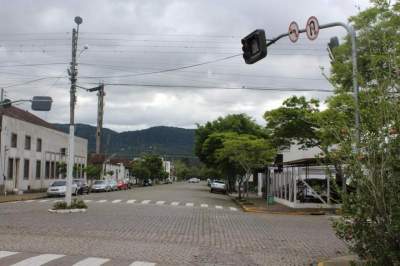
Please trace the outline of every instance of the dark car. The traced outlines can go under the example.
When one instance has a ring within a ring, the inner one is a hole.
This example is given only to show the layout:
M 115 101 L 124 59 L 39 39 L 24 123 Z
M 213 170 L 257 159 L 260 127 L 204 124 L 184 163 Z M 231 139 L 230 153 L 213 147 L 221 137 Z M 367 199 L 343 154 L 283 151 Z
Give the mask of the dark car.
M 152 186 L 152 180 L 150 179 L 145 179 L 143 182 L 143 186 Z
M 72 183 L 77 185 L 77 194 L 83 195 L 84 194 L 89 194 L 90 192 L 90 188 L 86 182 L 82 179 L 74 179 Z

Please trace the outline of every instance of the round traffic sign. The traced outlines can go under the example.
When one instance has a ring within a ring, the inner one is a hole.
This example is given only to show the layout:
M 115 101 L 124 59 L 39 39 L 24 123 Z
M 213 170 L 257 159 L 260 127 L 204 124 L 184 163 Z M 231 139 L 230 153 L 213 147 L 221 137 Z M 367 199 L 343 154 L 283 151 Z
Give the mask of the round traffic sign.
M 308 20 L 307 22 L 306 29 L 307 36 L 309 40 L 314 40 L 318 37 L 319 29 L 319 24 L 317 19 L 315 16 L 311 16 Z
M 288 32 L 289 36 L 289 39 L 294 43 L 298 40 L 299 36 L 299 28 L 298 24 L 294 21 L 290 23 Z

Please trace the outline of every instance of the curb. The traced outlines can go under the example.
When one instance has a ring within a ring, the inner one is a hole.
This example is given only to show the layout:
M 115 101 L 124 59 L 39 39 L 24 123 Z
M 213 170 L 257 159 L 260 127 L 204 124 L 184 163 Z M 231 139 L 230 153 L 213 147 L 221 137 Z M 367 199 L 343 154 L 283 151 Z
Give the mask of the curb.
M 322 211 L 318 212 L 296 211 L 271 211 L 254 207 L 247 207 L 243 204 L 242 204 L 236 199 L 230 196 L 229 196 L 233 202 L 235 202 L 244 212 L 255 213 L 277 214 L 286 215 L 326 215 L 326 212 Z
M 13 202 L 22 201 L 38 199 L 45 198 L 47 197 L 47 194 L 45 193 L 38 193 L 38 195 L 32 195 L 28 196 L 20 195 L 13 195 L 6 197 L 0 198 L 0 204 L 2 203 Z
M 48 209 L 49 212 L 52 213 L 77 213 L 81 212 L 83 213 L 87 211 L 87 209 L 62 209 L 56 210 L 52 209 Z
M 348 256 L 343 256 L 325 260 L 323 261 L 318 262 L 317 266 L 349 266 L 353 265 L 358 266 L 365 265 L 365 261 L 361 260 L 355 255 L 346 255 Z

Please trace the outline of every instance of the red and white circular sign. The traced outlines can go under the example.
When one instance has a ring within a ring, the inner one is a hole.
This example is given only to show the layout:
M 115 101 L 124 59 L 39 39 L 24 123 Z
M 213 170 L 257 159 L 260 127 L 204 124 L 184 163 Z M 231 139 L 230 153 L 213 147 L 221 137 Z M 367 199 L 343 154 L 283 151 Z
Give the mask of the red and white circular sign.
M 299 28 L 298 24 L 294 21 L 290 23 L 288 32 L 289 36 L 289 39 L 294 43 L 298 40 L 299 36 Z
M 318 37 L 319 29 L 319 24 L 317 19 L 315 16 L 311 16 L 308 20 L 307 22 L 306 29 L 307 36 L 309 40 L 314 40 Z

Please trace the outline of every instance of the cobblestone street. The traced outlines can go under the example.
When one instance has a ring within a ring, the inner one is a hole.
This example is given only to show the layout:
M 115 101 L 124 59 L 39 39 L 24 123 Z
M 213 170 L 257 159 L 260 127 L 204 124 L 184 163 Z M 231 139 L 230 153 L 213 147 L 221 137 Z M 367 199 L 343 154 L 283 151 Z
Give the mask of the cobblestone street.
M 36 200 L 26 202 L 6 203 L 0 204 L 0 251 L 0 265 L 11 265 L 21 260 L 42 254 L 60 254 L 60 257 L 50 260 L 48 265 L 70 265 L 88 258 L 98 258 L 97 264 L 80 264 L 84 265 L 309 265 L 321 259 L 347 253 L 345 245 L 334 236 L 328 216 L 303 216 L 242 213 L 226 195 L 209 193 L 208 187 L 204 183 L 196 184 L 177 183 L 172 185 L 163 185 L 116 192 L 91 194 L 83 197 L 89 206 L 87 213 L 53 214 L 46 211 L 56 199 Z M 4 253 L 5 251 L 18 253 Z

